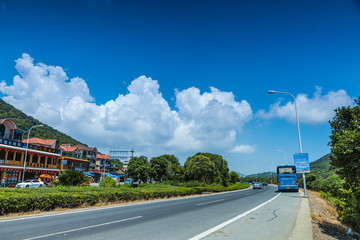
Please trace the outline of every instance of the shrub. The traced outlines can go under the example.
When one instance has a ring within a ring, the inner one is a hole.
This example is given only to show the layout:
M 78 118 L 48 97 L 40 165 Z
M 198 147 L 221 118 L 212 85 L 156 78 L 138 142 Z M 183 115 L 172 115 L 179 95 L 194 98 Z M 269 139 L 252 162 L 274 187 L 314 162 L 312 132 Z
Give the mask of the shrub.
M 67 170 L 60 175 L 59 180 L 60 184 L 66 186 L 78 186 L 85 183 L 88 184 L 89 184 L 89 177 L 88 177 L 84 174 L 80 172 Z
M 115 188 L 117 186 L 117 182 L 113 179 L 109 177 L 104 177 L 106 178 L 102 178 L 100 184 L 99 183 L 100 187 Z

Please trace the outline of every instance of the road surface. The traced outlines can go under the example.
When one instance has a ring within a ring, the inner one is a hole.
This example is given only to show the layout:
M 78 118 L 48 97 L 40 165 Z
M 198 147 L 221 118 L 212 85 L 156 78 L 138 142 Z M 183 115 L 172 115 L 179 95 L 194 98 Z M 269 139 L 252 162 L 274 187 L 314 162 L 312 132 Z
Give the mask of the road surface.
M 130 239 L 134 240 L 159 239 L 169 240 L 176 239 L 263 239 L 290 239 L 293 232 L 297 217 L 301 204 L 301 196 L 294 192 L 280 194 L 275 186 L 268 186 L 260 190 L 250 189 L 225 193 L 147 202 L 131 204 L 125 204 L 99 208 L 92 208 L 66 212 L 54 213 L 42 215 L 19 217 L 14 219 L 0 218 L 0 239 L 4 240 L 31 239 L 77 239 L 81 240 L 98 239 Z

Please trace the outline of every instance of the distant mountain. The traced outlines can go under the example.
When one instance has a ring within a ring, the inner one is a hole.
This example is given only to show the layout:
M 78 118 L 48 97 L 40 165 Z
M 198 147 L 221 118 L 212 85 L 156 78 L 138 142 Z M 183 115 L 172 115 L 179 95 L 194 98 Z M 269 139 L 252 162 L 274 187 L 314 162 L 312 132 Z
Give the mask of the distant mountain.
M 327 154 L 325 155 L 319 159 L 310 163 L 310 172 L 322 178 L 325 178 L 333 174 L 334 174 L 334 170 L 331 170 L 330 159 L 331 154 Z
M 237 173 L 241 179 L 242 178 L 244 177 L 247 176 L 241 173 L 237 172 Z
M 247 177 L 268 177 L 272 176 L 275 177 L 276 175 L 276 173 L 274 172 L 262 172 L 264 173 L 259 173 L 255 174 L 247 175 Z
M 23 113 L 23 112 L 17 109 L 16 108 L 0 99 L 0 119 L 8 118 L 14 120 L 17 125 L 20 129 L 25 131 L 31 128 L 32 126 L 42 124 L 45 126 L 41 127 L 31 129 L 30 137 L 36 137 L 44 139 L 55 139 L 59 140 L 60 144 L 69 144 L 73 145 L 80 144 L 86 145 L 59 131 L 47 125 L 42 123 L 36 119 Z M 24 138 L 28 138 L 26 132 L 24 137 Z

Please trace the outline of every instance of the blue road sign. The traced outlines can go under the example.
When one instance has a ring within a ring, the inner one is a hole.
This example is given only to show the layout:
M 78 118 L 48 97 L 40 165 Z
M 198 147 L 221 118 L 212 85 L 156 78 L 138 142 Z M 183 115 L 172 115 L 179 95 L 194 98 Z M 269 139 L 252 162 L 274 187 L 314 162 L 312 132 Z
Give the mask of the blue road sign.
M 299 173 L 310 173 L 310 169 L 308 153 L 300 153 L 298 154 L 294 154 L 294 160 L 296 168 L 296 172 Z

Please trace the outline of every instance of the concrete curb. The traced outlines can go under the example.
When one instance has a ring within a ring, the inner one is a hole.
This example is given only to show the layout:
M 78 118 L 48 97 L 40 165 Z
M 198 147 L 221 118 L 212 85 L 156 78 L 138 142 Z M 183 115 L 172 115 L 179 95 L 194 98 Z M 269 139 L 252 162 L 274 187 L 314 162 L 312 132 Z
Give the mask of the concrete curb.
M 310 209 L 309 202 L 308 198 L 304 197 L 304 193 L 300 192 L 301 196 L 302 196 L 300 208 L 296 221 L 293 233 L 292 232 L 291 240 L 313 240 L 312 225 L 310 213 Z

